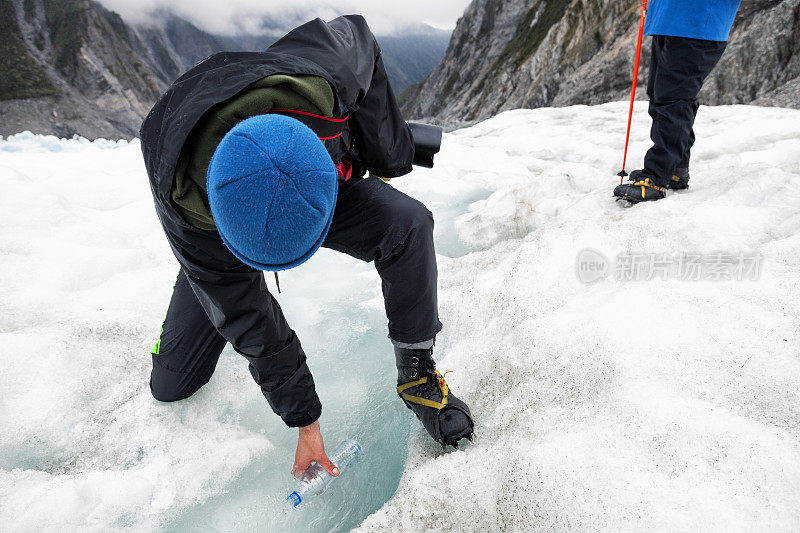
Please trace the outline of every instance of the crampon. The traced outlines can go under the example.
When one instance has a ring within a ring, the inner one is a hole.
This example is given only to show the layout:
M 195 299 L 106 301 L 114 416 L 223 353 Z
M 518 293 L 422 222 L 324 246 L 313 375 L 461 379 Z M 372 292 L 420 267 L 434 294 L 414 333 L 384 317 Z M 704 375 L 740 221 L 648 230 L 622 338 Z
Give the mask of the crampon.
M 403 348 L 395 348 L 396 359 L 398 370 L 398 382 L 397 391 L 404 403 L 416 415 L 432 438 L 442 446 L 444 451 L 448 445 L 457 449 L 460 439 L 474 440 L 474 425 L 470 410 L 467 405 L 453 394 L 445 380 L 445 376 L 437 372 L 432 356 L 432 349 L 418 350 Z

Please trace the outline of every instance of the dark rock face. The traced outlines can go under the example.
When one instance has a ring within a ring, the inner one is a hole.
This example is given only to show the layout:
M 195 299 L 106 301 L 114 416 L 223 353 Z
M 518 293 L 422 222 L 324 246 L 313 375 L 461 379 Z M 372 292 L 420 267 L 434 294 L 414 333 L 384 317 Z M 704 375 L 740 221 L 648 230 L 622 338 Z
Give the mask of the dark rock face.
M 25 38 L 13 17 L 1 16 L 0 21 L 0 34 L 2 38 L 3 46 L 0 50 L 0 71 L 4 73 L 0 78 L 0 101 L 24 98 L 32 98 L 58 95 L 56 87 L 51 83 L 44 68 L 28 53 L 28 45 Z M 46 43 L 42 35 L 33 36 L 34 44 L 38 50 L 44 49 Z M 4 13 L 11 13 L 11 0 L 0 0 L 0 9 Z M 32 14 L 26 13 L 26 20 L 30 20 Z
M 641 3 L 612 0 L 473 0 L 456 27 L 444 59 L 424 81 L 403 94 L 403 108 L 408 116 L 446 122 L 471 121 L 484 119 L 506 109 L 598 103 L 626 98 L 629 94 Z M 800 0 L 743 0 L 727 52 L 701 94 L 702 101 L 709 104 L 750 103 L 799 107 L 797 78 L 800 74 Z M 643 51 L 639 82 L 646 83 L 649 48 L 647 41 Z
M 798 89 L 800 85 L 800 0 L 744 0 L 727 49 L 719 64 L 707 81 L 701 94 L 704 102 L 714 104 L 753 103 L 760 105 L 800 108 Z

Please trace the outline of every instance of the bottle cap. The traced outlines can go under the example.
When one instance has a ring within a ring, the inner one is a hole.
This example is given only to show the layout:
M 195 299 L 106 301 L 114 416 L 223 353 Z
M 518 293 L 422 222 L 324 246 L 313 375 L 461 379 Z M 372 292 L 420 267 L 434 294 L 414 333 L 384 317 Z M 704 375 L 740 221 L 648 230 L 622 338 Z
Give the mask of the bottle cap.
M 286 501 L 293 507 L 297 507 L 302 501 L 302 499 L 296 491 L 294 491 L 287 497 Z
M 348 439 L 341 444 L 348 446 L 353 455 L 356 456 L 361 455 L 362 449 L 358 442 L 353 439 Z

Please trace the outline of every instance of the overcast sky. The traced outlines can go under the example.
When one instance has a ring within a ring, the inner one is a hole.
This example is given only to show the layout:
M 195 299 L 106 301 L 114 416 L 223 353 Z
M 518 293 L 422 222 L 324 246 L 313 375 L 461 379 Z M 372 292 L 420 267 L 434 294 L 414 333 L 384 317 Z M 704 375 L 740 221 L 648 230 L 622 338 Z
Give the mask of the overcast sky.
M 357 13 L 364 15 L 375 33 L 384 34 L 393 33 L 402 26 L 422 22 L 441 28 L 451 29 L 471 0 L 267 0 L 99 0 L 102 4 L 118 13 L 129 22 L 142 23 L 152 19 L 152 13 L 160 8 L 167 8 L 177 15 L 212 33 L 227 34 L 246 32 L 253 33 L 258 31 L 260 17 L 266 16 L 291 26 L 298 22 L 320 17 L 327 20 L 339 15 Z

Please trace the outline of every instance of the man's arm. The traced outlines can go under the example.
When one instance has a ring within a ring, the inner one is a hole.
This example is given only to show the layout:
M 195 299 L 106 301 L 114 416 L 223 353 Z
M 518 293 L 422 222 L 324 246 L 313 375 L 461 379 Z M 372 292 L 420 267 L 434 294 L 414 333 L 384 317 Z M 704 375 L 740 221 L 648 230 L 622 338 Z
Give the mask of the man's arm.
M 318 419 L 321 414 L 321 404 L 315 390 L 314 382 L 306 362 L 306 357 L 294 332 L 289 328 L 278 303 L 267 290 L 263 273 L 249 268 L 228 252 L 215 232 L 204 232 L 192 229 L 201 240 L 190 248 L 195 252 L 190 255 L 185 248 L 174 250 L 182 263 L 191 286 L 212 322 L 223 337 L 249 361 L 250 372 L 274 411 L 290 427 L 298 427 L 298 441 L 292 473 L 298 478 L 315 460 L 333 477 L 340 473 L 326 455 Z M 215 250 L 220 255 L 216 256 L 214 270 L 199 263 L 213 256 Z M 192 271 L 188 270 L 187 264 L 191 264 Z
M 308 426 L 317 420 L 321 413 L 321 404 L 315 390 L 314 382 L 299 340 L 286 321 L 279 305 L 267 289 L 263 273 L 252 269 L 235 258 L 224 245 L 216 232 L 183 226 L 166 230 L 168 239 L 199 301 L 217 330 L 241 354 L 249 361 L 250 372 L 274 411 L 290 427 Z

